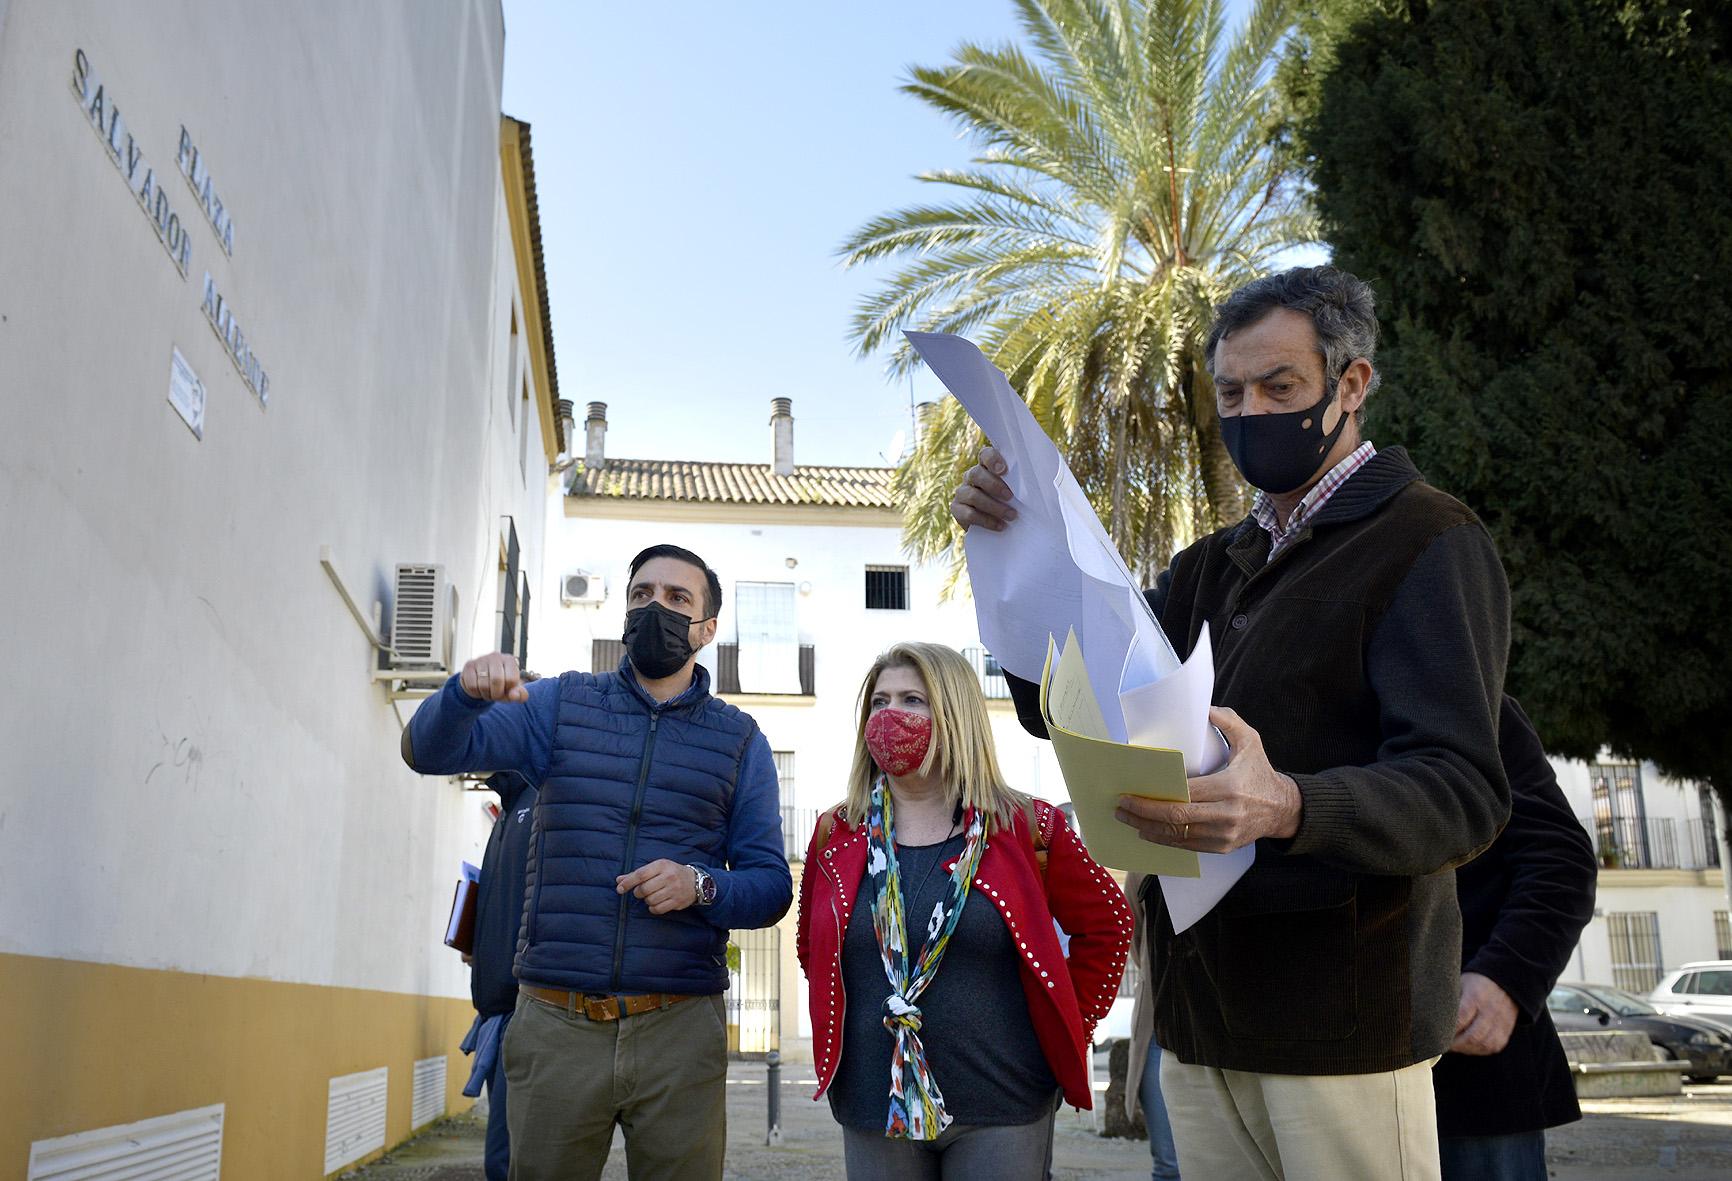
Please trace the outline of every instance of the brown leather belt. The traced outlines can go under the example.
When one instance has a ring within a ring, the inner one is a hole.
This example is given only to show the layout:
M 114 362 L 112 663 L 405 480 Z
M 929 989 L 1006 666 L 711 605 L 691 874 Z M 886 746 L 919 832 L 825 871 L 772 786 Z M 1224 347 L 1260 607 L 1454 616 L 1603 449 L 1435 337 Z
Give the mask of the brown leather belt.
M 600 1022 L 613 1021 L 659 1009 L 665 1009 L 679 1002 L 695 998 L 689 995 L 657 993 L 626 996 L 601 995 L 546 988 L 521 982 L 519 990 L 534 999 L 563 1009 L 570 1013 L 582 1013 L 590 1020 Z

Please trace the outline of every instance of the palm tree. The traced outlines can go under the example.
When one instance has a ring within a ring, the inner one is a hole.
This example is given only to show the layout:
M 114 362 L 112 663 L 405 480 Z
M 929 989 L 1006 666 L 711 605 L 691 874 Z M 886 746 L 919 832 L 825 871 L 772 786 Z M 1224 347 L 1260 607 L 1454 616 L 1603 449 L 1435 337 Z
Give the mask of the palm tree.
M 896 257 L 902 265 L 859 306 L 850 333 L 861 355 L 889 350 L 892 372 L 905 373 L 918 362 L 899 334 L 904 327 L 969 334 L 1006 373 L 1060 447 L 1132 569 L 1148 576 L 1178 545 L 1244 512 L 1244 488 L 1221 443 L 1201 347 L 1213 306 L 1235 287 L 1267 270 L 1277 254 L 1318 237 L 1291 164 L 1271 143 L 1278 98 L 1270 76 L 1299 6 L 1292 0 L 1257 0 L 1242 27 L 1229 38 L 1221 0 L 1014 0 L 1033 58 L 1019 46 L 962 45 L 949 66 L 914 69 L 902 90 L 957 120 L 979 146 L 970 168 L 921 174 L 950 197 L 886 214 L 862 225 L 839 250 L 849 267 Z M 948 500 L 982 440 L 958 403 L 947 398 L 895 478 L 906 511 L 905 542 L 919 558 L 961 554 Z

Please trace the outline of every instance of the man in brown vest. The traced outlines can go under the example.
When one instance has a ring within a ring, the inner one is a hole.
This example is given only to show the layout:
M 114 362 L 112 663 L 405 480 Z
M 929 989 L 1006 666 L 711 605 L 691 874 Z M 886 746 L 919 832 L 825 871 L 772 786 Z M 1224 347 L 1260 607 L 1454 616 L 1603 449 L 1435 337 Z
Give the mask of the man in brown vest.
M 1378 450 L 1360 436 L 1360 411 L 1379 380 L 1373 366 L 1377 329 L 1371 288 L 1332 266 L 1269 275 L 1238 290 L 1219 308 L 1205 348 L 1226 448 L 1257 495 L 1250 515 L 1181 551 L 1146 596 L 1177 652 L 1188 654 L 1207 623 L 1217 666 L 1213 718 L 1233 750 L 1223 771 L 1191 779 L 1188 804 L 1122 798 L 1119 817 L 1151 842 L 1218 854 L 1256 842 L 1256 863 L 1208 916 L 1177 935 L 1154 880 L 1141 893 L 1152 941 L 1156 1041 L 1164 1048 L 1161 1081 L 1185 1175 L 1214 1178 L 1436 1178 L 1439 1166 L 1431 1067 L 1455 1035 L 1461 930 L 1452 869 L 1490 845 L 1509 814 L 1509 795 L 1496 741 L 1509 632 L 1507 582 L 1490 536 L 1466 506 L 1426 484 L 1401 448 Z M 1009 528 L 1015 517 L 1003 456 L 987 447 L 954 498 L 952 513 L 964 527 Z M 1011 681 L 1025 727 L 1042 733 L 1033 687 Z

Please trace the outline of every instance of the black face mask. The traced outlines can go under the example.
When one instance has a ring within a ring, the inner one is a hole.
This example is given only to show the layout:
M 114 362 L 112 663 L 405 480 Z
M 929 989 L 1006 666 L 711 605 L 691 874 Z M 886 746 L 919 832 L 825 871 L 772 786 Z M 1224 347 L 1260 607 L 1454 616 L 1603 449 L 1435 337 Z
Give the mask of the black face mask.
M 1255 415 L 1219 416 L 1225 448 L 1249 484 L 1267 493 L 1278 495 L 1294 491 L 1315 474 L 1346 425 L 1348 415 L 1343 412 L 1334 431 L 1325 436 L 1322 424 L 1325 412 L 1337 392 L 1332 388 L 1311 408 L 1296 411 Z
M 638 672 L 651 679 L 659 679 L 672 675 L 685 665 L 695 650 L 690 642 L 689 631 L 692 625 L 707 620 L 696 620 L 653 602 L 644 606 L 631 609 L 626 613 L 623 640 L 633 666 Z

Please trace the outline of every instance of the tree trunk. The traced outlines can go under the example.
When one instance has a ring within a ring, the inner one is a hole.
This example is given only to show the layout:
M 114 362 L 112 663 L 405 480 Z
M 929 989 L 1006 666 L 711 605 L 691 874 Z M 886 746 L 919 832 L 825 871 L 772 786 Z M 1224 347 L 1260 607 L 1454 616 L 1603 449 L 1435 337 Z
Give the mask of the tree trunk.
M 1178 375 L 1184 383 L 1193 427 L 1197 433 L 1197 463 L 1205 497 L 1209 497 L 1209 511 L 1214 514 L 1214 526 L 1231 525 L 1251 509 L 1251 500 L 1245 499 L 1245 483 L 1221 439 L 1221 420 L 1214 416 L 1214 391 L 1201 389 L 1194 364 L 1186 359 L 1185 370 Z

